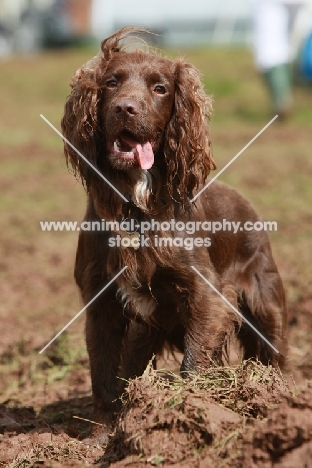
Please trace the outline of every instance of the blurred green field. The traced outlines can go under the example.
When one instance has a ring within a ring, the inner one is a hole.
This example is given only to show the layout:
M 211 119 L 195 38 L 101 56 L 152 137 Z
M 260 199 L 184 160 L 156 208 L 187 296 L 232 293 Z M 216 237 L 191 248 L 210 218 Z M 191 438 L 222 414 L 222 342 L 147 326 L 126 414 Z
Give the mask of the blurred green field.
M 39 349 L 80 310 L 80 298 L 73 279 L 73 268 L 78 233 L 41 233 L 39 221 L 50 220 L 82 220 L 87 199 L 81 186 L 68 171 L 62 155 L 62 140 L 38 115 L 43 115 L 59 129 L 65 99 L 70 91 L 69 84 L 71 76 L 77 68 L 95 54 L 95 49 L 50 52 L 29 57 L 14 57 L 0 63 L 0 184 L 1 188 L 0 209 L 0 324 L 1 332 L 0 355 L 6 355 L 13 343 L 31 343 L 29 353 Z M 295 88 L 295 102 L 294 113 L 286 123 L 275 121 L 219 178 L 234 186 L 251 200 L 263 219 L 278 221 L 278 232 L 271 234 L 274 255 L 284 280 L 291 311 L 300 301 L 311 297 L 310 287 L 312 279 L 312 211 L 312 131 L 312 87 Z M 269 100 L 260 76 L 255 71 L 250 52 L 244 49 L 202 48 L 195 50 L 165 52 L 171 58 L 182 55 L 202 71 L 206 92 L 213 95 L 214 111 L 211 121 L 211 134 L 216 162 L 219 170 L 248 143 L 271 119 Z M 83 344 L 83 316 L 68 329 L 70 348 L 74 356 L 80 355 Z M 12 367 L 12 360 L 0 359 L 7 378 L 2 382 L 7 388 L 8 380 L 18 379 L 18 366 Z M 306 329 L 292 335 L 292 345 L 296 347 L 299 334 L 305 356 Z

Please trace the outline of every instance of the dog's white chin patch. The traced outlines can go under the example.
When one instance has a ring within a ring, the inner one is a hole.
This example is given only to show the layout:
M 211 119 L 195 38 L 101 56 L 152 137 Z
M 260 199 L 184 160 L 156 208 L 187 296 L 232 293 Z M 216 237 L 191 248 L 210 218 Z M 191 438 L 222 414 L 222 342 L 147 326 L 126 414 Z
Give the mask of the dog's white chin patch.
M 146 142 L 142 144 L 138 142 L 127 137 L 123 137 L 118 139 L 114 143 L 113 148 L 113 152 L 112 156 L 117 159 L 136 160 L 138 164 L 142 169 L 147 170 L 153 166 L 154 162 L 154 155 L 152 146 L 150 142 Z

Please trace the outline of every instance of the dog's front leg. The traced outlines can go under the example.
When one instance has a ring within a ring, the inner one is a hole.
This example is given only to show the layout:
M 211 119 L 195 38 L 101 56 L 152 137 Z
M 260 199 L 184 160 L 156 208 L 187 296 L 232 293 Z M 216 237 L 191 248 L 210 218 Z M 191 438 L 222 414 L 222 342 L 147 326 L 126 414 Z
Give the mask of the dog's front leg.
M 92 388 L 94 399 L 95 416 L 98 422 L 110 425 L 113 422 L 115 414 L 121 407 L 121 402 L 119 399 L 121 391 L 121 382 L 118 377 L 121 355 L 122 343 L 126 326 L 126 320 L 122 313 L 122 307 L 116 301 L 114 297 L 103 295 L 96 300 L 89 308 L 87 312 L 86 329 L 86 340 L 89 357 L 91 374 Z
M 200 277 L 193 278 L 193 288 L 187 306 L 185 325 L 186 330 L 184 340 L 184 358 L 181 367 L 181 373 L 185 375 L 189 372 L 203 372 L 213 363 L 218 365 L 222 364 L 222 358 L 227 340 L 235 328 L 235 318 L 231 309 L 218 294 L 213 291 Z M 222 288 L 218 277 L 212 271 L 206 271 L 206 277 L 219 291 L 223 293 L 231 303 L 235 304 L 236 300 L 236 293 L 232 287 Z

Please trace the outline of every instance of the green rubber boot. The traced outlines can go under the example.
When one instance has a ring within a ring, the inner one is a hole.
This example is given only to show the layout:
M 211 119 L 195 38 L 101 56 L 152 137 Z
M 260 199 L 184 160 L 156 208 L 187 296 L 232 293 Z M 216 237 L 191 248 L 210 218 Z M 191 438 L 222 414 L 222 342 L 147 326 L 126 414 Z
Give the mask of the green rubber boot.
M 272 68 L 268 70 L 263 73 L 265 81 L 269 89 L 273 104 L 274 112 L 278 114 L 282 119 L 287 117 L 289 115 L 292 105 L 292 88 L 291 69 L 289 64 L 284 64 Z

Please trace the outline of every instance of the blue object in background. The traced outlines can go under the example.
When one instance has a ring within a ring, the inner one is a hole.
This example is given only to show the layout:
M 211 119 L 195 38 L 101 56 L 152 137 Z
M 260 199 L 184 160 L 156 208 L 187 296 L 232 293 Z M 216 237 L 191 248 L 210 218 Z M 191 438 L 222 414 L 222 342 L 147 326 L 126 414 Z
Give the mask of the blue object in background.
M 302 75 L 307 79 L 312 81 L 312 31 L 308 36 L 304 43 L 301 56 L 301 61 Z

